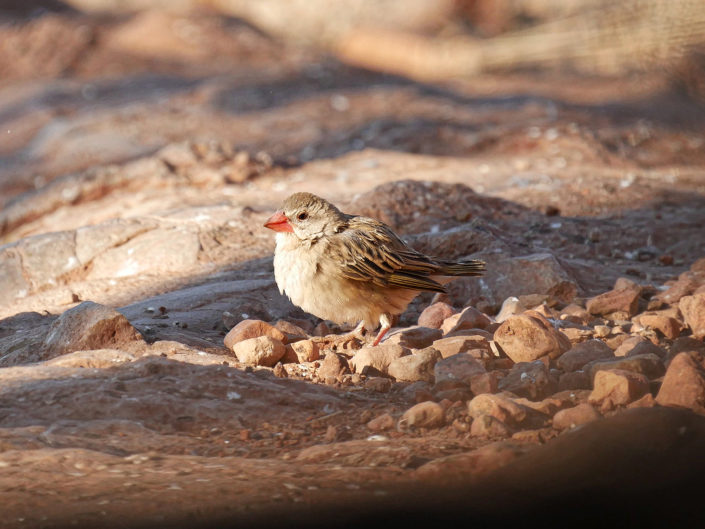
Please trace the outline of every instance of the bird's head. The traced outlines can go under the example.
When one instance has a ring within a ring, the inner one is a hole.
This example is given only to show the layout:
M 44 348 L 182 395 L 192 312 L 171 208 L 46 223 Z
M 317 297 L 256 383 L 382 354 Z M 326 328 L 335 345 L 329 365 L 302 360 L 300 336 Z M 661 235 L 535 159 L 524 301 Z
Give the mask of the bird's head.
M 281 209 L 274 213 L 267 221 L 264 226 L 278 232 L 285 232 L 292 233 L 301 240 L 314 240 L 324 235 L 330 235 L 339 231 L 344 224 L 346 216 L 333 205 L 325 200 L 313 194 L 304 192 L 299 192 L 291 195 L 284 202 Z

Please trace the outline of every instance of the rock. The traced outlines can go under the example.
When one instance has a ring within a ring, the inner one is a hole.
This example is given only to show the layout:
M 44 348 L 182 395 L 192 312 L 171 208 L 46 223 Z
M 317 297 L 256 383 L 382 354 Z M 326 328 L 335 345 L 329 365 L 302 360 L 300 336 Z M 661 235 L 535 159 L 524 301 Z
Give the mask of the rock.
M 286 338 L 286 343 L 290 343 L 308 338 L 308 333 L 300 326 L 286 320 L 278 320 L 275 324 L 275 328 L 282 332 Z
M 555 392 L 557 388 L 557 381 L 550 376 L 547 367 L 540 361 L 532 362 L 520 362 L 514 365 L 506 376 L 500 380 L 498 386 L 500 391 L 508 391 L 518 396 L 528 398 L 532 400 L 540 400 Z
M 437 482 L 441 480 L 449 480 L 460 481 L 465 480 L 470 476 L 477 477 L 486 475 L 525 454 L 528 448 L 513 442 L 509 442 L 505 440 L 491 443 L 471 451 L 434 459 L 415 470 L 415 477 L 422 482 Z
M 663 349 L 655 345 L 650 340 L 638 335 L 636 336 L 632 336 L 623 341 L 622 343 L 614 352 L 614 357 L 624 357 L 650 353 L 655 354 L 661 358 L 664 358 L 666 353 Z
M 477 375 L 486 374 L 486 370 L 482 364 L 471 355 L 464 353 L 460 353 L 449 357 L 440 359 L 435 363 L 434 370 L 434 375 L 436 383 L 446 380 L 456 380 L 469 382 L 472 377 Z
M 26 297 L 30 292 L 31 288 L 23 273 L 22 261 L 15 247 L 5 247 L 0 248 L 0 270 L 2 270 L 2 274 L 0 274 L 0 290 L 3 294 L 3 297 L 9 301 Z
M 563 334 L 555 329 L 547 319 L 533 311 L 528 311 L 520 315 L 510 317 L 498 328 L 494 335 L 494 339 L 510 359 L 516 362 L 530 362 L 544 356 L 555 358 L 559 356 L 571 347 L 569 339 Z
M 284 356 L 286 349 L 282 342 L 269 336 L 261 336 L 240 341 L 234 344 L 232 349 L 239 362 L 250 365 L 257 365 L 261 366 L 272 367 Z
M 443 358 L 447 358 L 456 354 L 463 353 L 475 348 L 477 345 L 477 341 L 475 338 L 468 336 L 453 336 L 453 337 L 436 340 L 431 345 L 440 352 Z
M 481 415 L 473 419 L 470 431 L 470 436 L 489 438 L 504 438 L 512 436 L 513 431 L 510 427 L 492 415 Z
M 705 338 L 705 293 L 698 293 L 691 296 L 685 296 L 680 299 L 678 306 L 685 319 L 685 322 L 691 330 L 694 338 L 702 339 Z
M 490 371 L 492 372 L 483 373 L 471 376 L 469 379 L 470 390 L 475 395 L 487 393 L 493 394 L 498 392 L 499 382 L 501 379 L 497 371 Z
M 589 362 L 602 359 L 611 358 L 615 355 L 610 348 L 601 340 L 593 339 L 575 345 L 570 349 L 561 355 L 556 362 L 557 367 L 562 370 L 568 372 L 580 369 Z
M 696 275 L 691 272 L 687 272 L 680 275 L 677 281 L 672 284 L 667 290 L 652 297 L 653 301 L 661 302 L 669 305 L 673 305 L 677 303 L 685 296 L 691 295 L 698 287 L 701 284 Z
M 143 344 L 144 342 L 140 334 L 121 313 L 111 308 L 90 301 L 86 301 L 64 312 L 51 326 L 44 343 L 46 353 L 42 355 L 43 359 L 81 350 L 116 348 L 134 343 Z
M 645 395 L 631 403 L 626 406 L 630 409 L 635 408 L 650 408 L 656 406 L 656 401 L 651 393 L 646 393 Z
M 436 302 L 423 310 L 418 319 L 417 324 L 421 327 L 426 327 L 440 329 L 444 321 L 451 316 L 456 313 L 456 310 L 449 304 L 442 302 Z
M 675 356 L 669 365 L 655 401 L 662 406 L 673 406 L 691 409 L 697 413 L 705 415 L 705 354 L 694 352 L 681 352 Z
M 618 369 L 605 369 L 597 372 L 594 381 L 594 388 L 588 400 L 590 404 L 600 406 L 602 410 L 610 410 L 617 406 L 625 405 L 630 403 L 642 396 L 649 391 L 649 381 L 645 376 L 635 372 Z
M 640 290 L 632 287 L 627 287 L 606 292 L 588 300 L 586 305 L 586 309 L 590 314 L 597 315 L 608 315 L 619 312 L 625 312 L 630 317 L 637 313 L 638 305 Z
M 682 336 L 673 341 L 669 350 L 669 355 L 673 357 L 681 352 L 694 352 L 705 353 L 705 341 L 695 339 L 688 336 Z
M 528 307 L 524 306 L 516 296 L 512 296 L 505 299 L 502 304 L 499 311 L 495 317 L 496 322 L 502 323 L 510 317 L 521 313 L 528 309 Z
M 312 340 L 308 339 L 304 340 L 300 340 L 286 345 L 287 355 L 286 353 L 286 358 L 299 363 L 317 361 L 320 357 L 320 350 L 318 344 Z
M 642 374 L 651 379 L 659 377 L 663 375 L 665 371 L 665 367 L 658 356 L 650 353 L 637 355 L 620 358 L 619 357 L 611 360 L 600 360 L 586 365 L 586 371 L 588 371 L 593 379 L 599 370 L 610 370 L 614 369 L 625 370 L 636 373 Z
M 117 349 L 101 349 L 97 350 L 84 350 L 66 354 L 56 357 L 47 361 L 46 365 L 66 367 L 97 368 L 108 368 L 122 363 L 134 361 L 137 357 L 135 354 Z
M 380 415 L 369 421 L 366 425 L 368 429 L 374 432 L 380 432 L 392 429 L 395 427 L 396 422 L 392 416 L 388 413 L 384 413 Z
M 583 403 L 574 407 L 558 411 L 553 418 L 553 427 L 559 430 L 563 430 L 576 427 L 601 418 L 601 416 L 591 404 Z
M 647 312 L 634 317 L 633 321 L 644 327 L 651 328 L 660 332 L 667 338 L 674 339 L 679 336 L 684 327 L 683 323 L 676 317 L 677 310 L 667 309 L 667 310 Z
M 579 325 L 588 325 L 594 318 L 585 308 L 573 303 L 572 303 L 563 308 L 559 316 L 560 320 L 566 320 Z
M 363 383 L 363 387 L 370 390 L 381 393 L 386 393 L 390 391 L 392 386 L 392 383 L 390 379 L 383 377 L 368 377 Z
M 288 343 L 286 335 L 280 330 L 268 323 L 260 320 L 249 319 L 245 319 L 236 324 L 227 334 L 224 339 L 224 343 L 227 348 L 232 349 L 235 344 L 241 341 L 263 336 L 267 336 L 283 343 L 284 344 Z
M 399 422 L 399 428 L 439 428 L 445 424 L 445 412 L 443 406 L 433 401 L 426 401 L 415 405 L 404 412 Z
M 355 373 L 375 375 L 388 375 L 388 369 L 391 362 L 398 358 L 411 354 L 409 349 L 398 344 L 388 344 L 384 342 L 375 347 L 364 347 L 356 352 L 350 362 L 350 366 Z
M 148 274 L 156 275 L 183 272 L 193 269 L 197 265 L 200 248 L 198 233 L 181 227 L 172 228 L 156 228 L 137 235 L 124 244 L 108 249 L 95 257 L 87 277 L 91 279 L 107 279 Z
M 62 276 L 81 266 L 81 264 L 76 255 L 76 244 L 73 232 L 64 231 L 43 234 L 21 239 L 16 245 L 16 251 L 20 254 L 24 275 L 35 290 L 46 285 L 54 284 Z
M 486 329 L 492 322 L 485 314 L 472 307 L 466 307 L 459 313 L 446 318 L 440 327 L 444 335 L 464 329 Z
M 497 394 L 481 394 L 474 397 L 468 404 L 468 412 L 471 417 L 476 418 L 485 415 L 490 415 L 507 424 L 520 424 L 527 416 L 526 409 L 520 406 L 510 399 L 504 396 Z
M 558 391 L 580 389 L 592 389 L 592 378 L 589 373 L 581 370 L 571 372 L 567 372 L 560 375 L 558 383 Z
M 317 373 L 319 378 L 323 380 L 331 379 L 335 380 L 342 375 L 350 372 L 348 362 L 344 356 L 331 351 L 327 351 Z
M 434 383 L 434 367 L 437 361 L 442 358 L 440 353 L 432 347 L 429 347 L 424 349 L 416 351 L 409 355 L 401 356 L 392 360 L 388 366 L 387 373 L 399 381 L 405 381 L 412 382 L 421 380 Z
M 430 346 L 435 340 L 440 339 L 443 333 L 439 329 L 427 327 L 411 327 L 393 333 L 389 337 L 385 339 L 385 344 L 397 344 L 412 349 L 420 349 Z

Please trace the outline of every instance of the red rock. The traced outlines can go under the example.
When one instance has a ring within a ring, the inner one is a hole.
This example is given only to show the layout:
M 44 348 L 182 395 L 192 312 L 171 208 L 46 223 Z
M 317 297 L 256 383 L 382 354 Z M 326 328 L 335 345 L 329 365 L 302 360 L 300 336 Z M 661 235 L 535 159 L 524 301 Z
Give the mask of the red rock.
M 634 288 L 627 287 L 609 291 L 592 298 L 587 301 L 586 308 L 590 314 L 599 315 L 607 315 L 618 312 L 625 312 L 630 317 L 637 313 L 638 306 L 638 302 L 640 291 Z
M 286 320 L 279 320 L 275 323 L 274 327 L 284 333 L 287 339 L 287 343 L 291 343 L 297 340 L 306 339 L 308 336 L 307 332 L 301 327 L 293 323 Z
M 399 422 L 399 427 L 404 428 L 412 427 L 419 428 L 437 428 L 445 425 L 445 412 L 443 406 L 435 402 L 430 401 L 426 401 L 415 405 L 404 412 Z
M 231 350 L 236 343 L 249 339 L 263 336 L 267 336 L 279 341 L 284 344 L 288 343 L 286 335 L 281 331 L 270 324 L 260 320 L 247 319 L 241 321 L 230 330 L 224 339 L 224 345 Z
M 479 395 L 485 393 L 493 394 L 498 392 L 498 388 L 500 377 L 496 371 L 483 373 L 472 376 L 469 379 L 470 390 L 475 395 Z
M 251 365 L 257 365 L 269 367 L 273 367 L 285 354 L 285 347 L 282 342 L 268 336 L 261 336 L 236 342 L 233 346 L 232 349 L 239 362 Z
M 466 352 L 471 349 L 477 348 L 478 340 L 470 336 L 455 336 L 448 338 L 442 338 L 433 342 L 432 346 L 440 352 L 443 358 L 447 358 L 456 354 Z M 488 346 L 487 351 L 489 351 L 489 343 Z M 484 345 L 481 349 L 485 349 Z
M 638 336 L 632 336 L 623 341 L 622 343 L 614 352 L 615 357 L 620 357 L 633 356 L 639 354 L 645 354 L 649 353 L 658 355 L 661 358 L 665 357 L 665 351 L 661 348 L 653 344 L 652 342 L 641 336 L 637 335 Z
M 705 272 L 705 257 L 702 257 L 697 260 L 691 265 L 690 270 L 693 272 Z
M 655 311 L 643 313 L 633 318 L 633 321 L 644 327 L 651 328 L 661 332 L 666 338 L 673 339 L 679 336 L 684 327 L 683 323 L 676 317 L 677 311 L 670 309 L 660 311 Z
M 368 422 L 366 425 L 368 429 L 374 432 L 379 432 L 392 429 L 395 427 L 396 422 L 392 416 L 388 413 L 384 413 L 376 417 Z
M 575 345 L 570 349 L 561 355 L 556 362 L 557 367 L 564 371 L 575 371 L 581 368 L 588 363 L 595 360 L 610 358 L 614 356 L 612 351 L 602 340 L 592 339 Z
M 610 370 L 601 370 L 596 373 L 594 380 L 594 388 L 588 400 L 590 404 L 600 406 L 602 410 L 610 410 L 617 406 L 625 405 L 630 403 L 642 396 L 649 391 L 649 381 L 645 376 L 635 372 L 618 369 L 612 369 Z
M 594 317 L 582 307 L 576 304 L 570 304 L 563 308 L 559 317 L 561 320 L 567 320 L 580 325 L 586 325 L 592 321 Z
M 471 436 L 487 438 L 504 438 L 512 436 L 513 430 L 508 425 L 491 415 L 481 415 L 473 419 L 470 431 Z
M 653 296 L 652 300 L 659 301 L 670 305 L 678 303 L 680 299 L 691 294 L 697 289 L 700 284 L 700 282 L 695 274 L 691 272 L 685 272 L 679 276 L 678 280 L 675 282 L 665 291 Z
M 489 473 L 511 462 L 526 453 L 527 448 L 514 442 L 509 442 L 505 440 L 491 443 L 471 451 L 434 459 L 415 470 L 415 477 L 422 482 L 437 482 L 441 480 L 466 480 L 468 476 L 478 477 Z
M 320 359 L 320 350 L 318 344 L 312 340 L 300 340 L 286 345 L 287 352 L 285 356 L 286 358 L 298 363 L 307 362 L 311 362 Z
M 388 369 L 390 364 L 393 360 L 412 353 L 409 349 L 398 344 L 389 344 L 383 343 L 375 347 L 365 347 L 357 351 L 350 361 L 350 366 L 355 373 L 363 374 L 364 369 L 366 373 L 372 370 L 369 374 L 379 374 L 388 375 Z
M 317 372 L 318 377 L 323 380 L 330 379 L 337 379 L 342 375 L 350 372 L 350 369 L 347 360 L 343 355 L 331 351 L 327 351 L 325 356 Z
M 691 330 L 693 337 L 701 339 L 705 338 L 705 293 L 700 293 L 690 296 L 685 296 L 681 298 L 678 305 L 680 310 L 684 317 L 686 323 Z
M 457 312 L 450 304 L 442 302 L 436 302 L 424 309 L 418 319 L 417 324 L 422 327 L 427 327 L 439 329 L 445 320 Z
M 626 406 L 630 409 L 635 408 L 642 408 L 646 407 L 650 408 L 656 406 L 656 401 L 651 393 L 646 393 L 645 395 L 631 403 Z
M 675 356 L 669 365 L 655 401 L 662 406 L 673 406 L 687 408 L 705 416 L 705 354 L 694 352 L 681 352 Z
M 520 406 L 510 399 L 502 395 L 490 394 L 482 394 L 474 397 L 468 404 L 468 412 L 471 417 L 476 418 L 485 415 L 490 415 L 507 424 L 517 424 L 522 422 L 527 417 L 526 409 Z
M 52 324 L 44 341 L 45 351 L 39 359 L 46 359 L 75 351 L 111 348 L 118 348 L 132 344 L 144 344 L 144 340 L 140 334 L 130 323 L 124 315 L 114 309 L 89 301 L 85 301 L 61 314 Z
M 583 403 L 574 407 L 558 411 L 553 418 L 553 427 L 559 430 L 563 430 L 581 425 L 601 418 L 601 416 L 591 404 Z
M 404 355 L 396 358 L 391 361 L 388 366 L 387 373 L 399 381 L 405 381 L 412 382 L 421 380 L 434 383 L 434 367 L 437 361 L 442 358 L 439 352 L 431 347 L 423 349 L 416 351 L 409 355 Z
M 446 318 L 441 326 L 441 330 L 446 334 L 464 329 L 486 329 L 492 322 L 488 316 L 473 307 L 466 307 L 459 313 Z
M 520 315 L 510 317 L 498 328 L 494 335 L 494 339 L 510 359 L 516 362 L 529 362 L 544 356 L 555 358 L 559 356 L 571 347 L 570 340 L 563 334 L 555 329 L 547 319 L 533 311 L 528 311 Z

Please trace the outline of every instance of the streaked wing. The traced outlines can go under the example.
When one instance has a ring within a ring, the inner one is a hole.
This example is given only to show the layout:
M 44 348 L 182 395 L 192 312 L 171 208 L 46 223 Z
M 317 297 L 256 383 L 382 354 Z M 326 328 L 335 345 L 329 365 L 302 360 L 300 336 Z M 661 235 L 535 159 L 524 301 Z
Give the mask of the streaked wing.
M 329 248 L 335 253 L 336 261 L 342 264 L 341 273 L 345 278 L 361 281 L 370 281 L 380 286 L 392 286 L 417 290 L 444 292 L 443 286 L 433 280 L 428 276 L 438 272 L 439 266 L 427 257 L 409 247 L 394 234 L 385 224 L 367 217 L 350 217 L 347 228 L 336 236 Z

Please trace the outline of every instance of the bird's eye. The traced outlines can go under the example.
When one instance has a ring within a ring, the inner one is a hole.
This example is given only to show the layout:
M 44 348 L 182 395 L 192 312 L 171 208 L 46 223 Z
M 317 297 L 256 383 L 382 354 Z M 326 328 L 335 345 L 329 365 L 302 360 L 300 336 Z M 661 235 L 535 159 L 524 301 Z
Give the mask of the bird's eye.
M 301 221 L 306 220 L 308 217 L 308 213 L 306 212 L 302 212 L 297 215 L 297 219 Z

